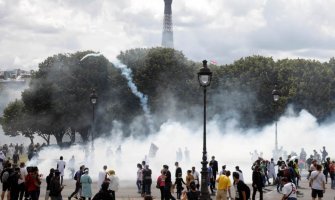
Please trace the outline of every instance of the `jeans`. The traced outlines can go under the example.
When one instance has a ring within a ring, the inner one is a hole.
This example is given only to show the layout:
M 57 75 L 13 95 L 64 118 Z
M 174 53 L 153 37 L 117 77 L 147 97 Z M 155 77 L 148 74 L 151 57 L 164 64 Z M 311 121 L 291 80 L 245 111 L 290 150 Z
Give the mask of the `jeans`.
M 253 186 L 253 189 L 252 200 L 255 200 L 256 192 L 258 191 L 260 194 L 260 200 L 263 200 L 263 194 L 262 187 L 260 186 L 256 186 L 258 187 Z
M 142 182 L 141 180 L 137 180 L 136 183 L 139 194 L 141 192 Z

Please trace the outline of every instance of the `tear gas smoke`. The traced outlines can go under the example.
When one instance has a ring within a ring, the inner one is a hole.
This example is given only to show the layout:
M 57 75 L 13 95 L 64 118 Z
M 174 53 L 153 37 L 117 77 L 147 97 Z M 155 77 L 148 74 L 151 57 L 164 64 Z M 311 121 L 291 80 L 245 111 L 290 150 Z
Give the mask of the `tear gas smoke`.
M 135 84 L 132 79 L 132 72 L 130 68 L 123 64 L 119 61 L 113 61 L 113 64 L 118 68 L 121 70 L 123 76 L 127 79 L 128 83 L 128 85 L 130 88 L 133 94 L 139 98 L 141 106 L 144 112 L 144 114 L 148 124 L 150 133 L 153 133 L 154 128 L 153 123 L 152 117 L 150 113 L 150 110 L 148 104 L 148 99 L 147 95 L 145 95 L 138 90 L 136 85 Z
M 191 154 L 188 162 L 184 158 L 179 162 L 183 170 L 183 178 L 186 174 L 186 170 L 194 166 L 200 173 L 201 169 L 203 134 L 202 124 L 194 124 L 190 123 L 186 125 L 176 121 L 171 120 L 163 124 L 158 132 L 149 136 L 143 140 L 132 138 L 132 137 L 125 139 L 120 136 L 115 136 L 108 138 L 100 138 L 95 140 L 95 152 L 87 152 L 88 147 L 76 145 L 68 149 L 60 149 L 56 147 L 52 147 L 42 150 L 39 155 L 38 162 L 32 162 L 28 164 L 37 164 L 43 174 L 47 174 L 51 167 L 56 167 L 56 161 L 62 155 L 67 162 L 74 154 L 76 161 L 76 165 L 75 169 L 77 170 L 81 164 L 86 164 L 90 169 L 90 174 L 93 179 L 97 179 L 98 173 L 104 165 L 108 165 L 108 169 L 114 169 L 121 180 L 136 180 L 136 164 L 144 160 L 149 150 L 151 142 L 158 146 L 158 150 L 155 158 L 149 158 L 149 165 L 153 172 L 152 177 L 154 182 L 159 175 L 163 164 L 168 164 L 173 175 L 175 170 L 174 163 L 176 160 L 176 152 L 180 147 L 183 152 L 186 146 Z M 217 121 L 208 121 L 207 132 L 207 142 L 208 160 L 213 154 L 219 164 L 219 170 L 224 163 L 229 171 L 234 171 L 237 164 L 243 172 L 246 182 L 251 182 L 251 168 L 252 162 L 250 153 L 256 149 L 263 154 L 264 159 L 271 159 L 274 146 L 274 137 L 275 129 L 274 124 L 266 126 L 261 129 L 254 129 L 243 131 L 237 127 L 238 123 L 233 120 L 227 123 L 226 129 L 221 129 Z M 307 155 L 312 154 L 312 149 L 321 150 L 322 146 L 326 146 L 328 152 L 335 152 L 335 148 L 331 141 L 335 123 L 319 126 L 315 117 L 314 117 L 304 110 L 297 115 L 291 113 L 291 108 L 287 113 L 278 120 L 278 136 L 279 146 L 283 146 L 284 150 L 288 152 L 294 151 L 299 154 L 302 147 L 306 149 Z M 121 152 L 116 152 L 116 148 L 121 144 Z M 67 170 L 66 178 L 72 178 Z

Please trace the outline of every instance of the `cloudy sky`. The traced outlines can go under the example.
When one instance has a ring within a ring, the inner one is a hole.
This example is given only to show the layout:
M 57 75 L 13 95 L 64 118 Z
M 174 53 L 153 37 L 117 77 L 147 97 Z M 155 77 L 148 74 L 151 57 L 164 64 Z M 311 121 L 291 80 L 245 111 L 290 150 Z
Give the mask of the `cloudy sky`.
M 239 58 L 255 54 L 269 56 L 276 58 L 306 58 L 326 61 L 335 55 L 335 21 L 335 0 L 173 0 L 172 8 L 173 12 L 174 36 L 175 48 L 184 52 L 187 57 L 195 61 L 200 61 L 204 59 L 215 60 L 220 64 L 228 64 Z M 70 53 L 82 50 L 90 50 L 99 51 L 109 58 L 114 58 L 120 51 L 140 47 L 151 47 L 160 46 L 161 42 L 163 14 L 164 4 L 163 0 L 0 0 L 0 69 L 8 69 L 18 67 L 28 69 L 37 69 L 37 64 L 49 56 L 59 53 Z

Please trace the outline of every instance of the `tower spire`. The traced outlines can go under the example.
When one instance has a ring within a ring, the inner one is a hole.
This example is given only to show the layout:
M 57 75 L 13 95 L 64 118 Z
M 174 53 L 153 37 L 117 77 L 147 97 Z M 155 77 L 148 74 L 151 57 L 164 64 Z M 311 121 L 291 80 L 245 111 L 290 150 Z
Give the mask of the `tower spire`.
M 172 4 L 172 0 L 164 0 L 165 4 L 164 10 L 163 29 L 162 42 L 162 46 L 168 48 L 172 48 L 174 47 L 173 42 L 173 33 L 172 14 L 172 10 L 171 6 Z

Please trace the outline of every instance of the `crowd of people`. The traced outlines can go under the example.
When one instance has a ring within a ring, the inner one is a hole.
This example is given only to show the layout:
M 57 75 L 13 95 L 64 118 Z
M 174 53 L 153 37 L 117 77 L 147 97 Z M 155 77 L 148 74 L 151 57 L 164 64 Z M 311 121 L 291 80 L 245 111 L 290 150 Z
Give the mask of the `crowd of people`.
M 299 156 L 292 154 L 288 155 L 284 160 L 281 156 L 276 162 L 272 157 L 269 161 L 259 156 L 251 166 L 252 174 L 252 180 L 251 187 L 244 183 L 244 176 L 242 171 L 237 165 L 232 172 L 224 165 L 219 169 L 218 161 L 212 156 L 207 168 L 207 181 L 208 185 L 202 186 L 200 174 L 194 166 L 186 170 L 186 174 L 183 174 L 183 170 L 178 161 L 174 163 L 175 171 L 173 176 L 168 165 L 163 165 L 159 177 L 152 178 L 152 171 L 146 161 L 137 164 L 137 177 L 136 181 L 137 191 L 144 199 L 148 199 L 152 198 L 152 184 L 155 183 L 156 187 L 160 192 L 160 198 L 163 200 L 173 199 L 192 200 L 199 200 L 201 187 L 208 187 L 208 195 L 218 200 L 225 200 L 232 198 L 239 200 L 255 199 L 258 192 L 259 199 L 263 200 L 263 191 L 267 185 L 275 185 L 278 192 L 282 194 L 284 199 L 295 200 L 299 194 L 300 183 L 302 176 L 302 171 L 307 172 L 307 178 L 310 184 L 312 199 L 321 199 L 326 190 L 326 185 L 330 176 L 330 181 L 331 189 L 335 189 L 335 161 L 331 161 L 324 146 L 321 152 L 321 156 L 316 153 L 306 160 L 306 153 L 303 148 Z M 63 178 L 65 169 L 70 167 L 71 175 L 75 181 L 75 189 L 67 198 L 69 199 L 96 200 L 100 199 L 115 200 L 120 186 L 120 181 L 114 170 L 108 170 L 108 166 L 104 165 L 98 175 L 97 185 L 100 191 L 93 196 L 92 184 L 93 182 L 88 169 L 84 164 L 76 171 L 74 168 L 74 159 L 73 155 L 67 164 L 61 155 L 55 168 L 51 168 L 49 175 L 45 177 L 46 185 L 45 199 L 62 200 L 62 190 L 64 189 Z M 26 167 L 24 162 L 19 163 L 18 160 L 5 156 L 3 147 L 0 151 L 0 160 L 3 167 L 1 170 L 0 179 L 2 186 L 1 200 L 5 199 L 10 200 L 26 199 L 37 200 L 40 198 L 41 185 L 43 178 L 39 171 L 38 167 L 30 166 Z M 5 151 L 7 155 L 9 151 Z

